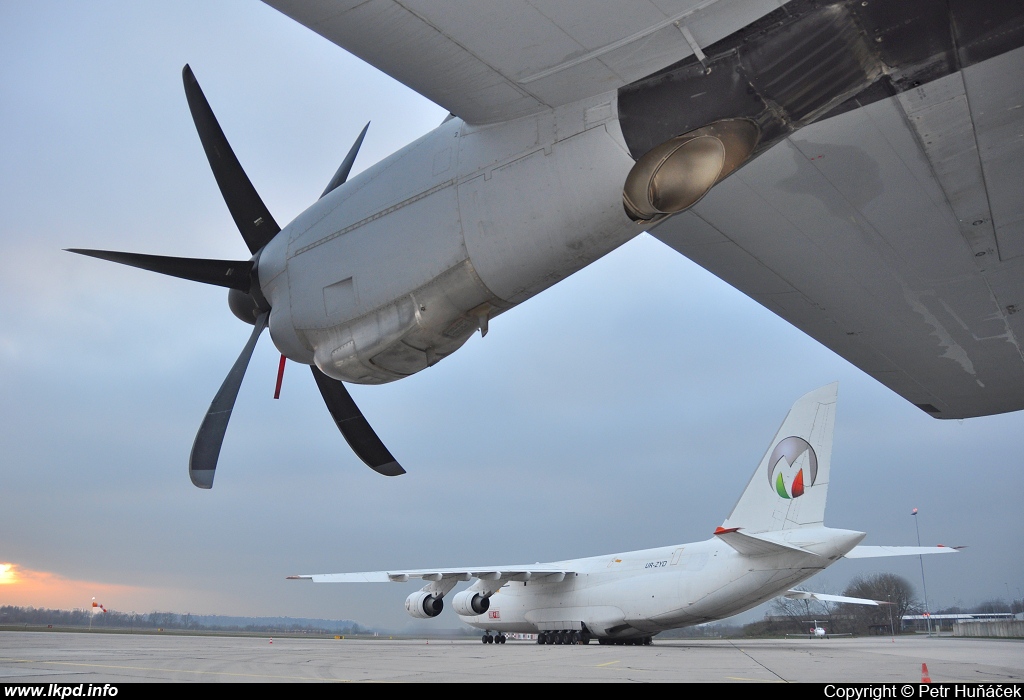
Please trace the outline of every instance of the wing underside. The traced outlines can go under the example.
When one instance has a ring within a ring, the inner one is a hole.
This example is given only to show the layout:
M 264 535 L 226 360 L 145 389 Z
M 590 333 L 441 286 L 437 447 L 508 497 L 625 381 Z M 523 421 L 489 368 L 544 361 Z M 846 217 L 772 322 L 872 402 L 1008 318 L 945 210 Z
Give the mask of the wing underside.
M 651 232 L 656 237 L 787 320 L 928 413 L 938 418 L 963 418 L 1024 409 L 1024 298 L 1024 85 L 1024 48 L 1018 48 L 898 95 L 808 126 L 785 139 L 714 189 L 691 210 L 667 220 Z
M 268 4 L 472 124 L 506 120 L 611 91 L 694 54 L 694 47 L 708 46 L 785 4 L 785 0 L 638 0 L 628 3 L 593 3 L 582 6 L 557 0 L 454 0 L 442 3 L 425 0 L 264 0 Z
M 711 119 L 744 116 L 748 103 L 783 112 L 802 126 L 826 113 L 836 114 L 792 133 L 717 186 L 691 210 L 666 220 L 651 233 L 828 347 L 929 414 L 941 418 L 963 418 L 1024 409 L 1024 219 L 1024 47 L 1024 15 L 1014 3 L 817 3 L 776 0 L 656 0 L 593 4 L 584 12 L 559 0 L 265 0 L 270 5 L 466 120 L 480 124 L 507 120 L 620 88 L 620 120 L 637 122 L 626 136 L 635 157 L 684 129 L 662 133 L 657 124 L 680 113 L 692 129 Z M 638 94 L 655 83 L 676 86 L 676 80 L 691 80 L 693 90 L 662 104 L 641 100 L 638 111 L 623 116 L 623 89 Z M 828 112 L 851 92 L 843 111 Z M 805 23 L 826 33 L 805 36 Z M 704 71 L 704 48 L 715 68 Z

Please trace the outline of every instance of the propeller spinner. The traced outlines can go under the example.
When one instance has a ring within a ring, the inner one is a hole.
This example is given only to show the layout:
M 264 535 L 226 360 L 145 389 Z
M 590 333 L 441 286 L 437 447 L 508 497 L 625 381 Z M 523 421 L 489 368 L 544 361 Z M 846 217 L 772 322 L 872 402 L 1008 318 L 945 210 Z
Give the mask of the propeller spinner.
M 189 474 L 194 486 L 207 489 L 212 487 L 220 451 L 237 395 L 259 336 L 267 326 L 272 309 L 262 293 L 258 278 L 258 260 L 261 251 L 281 230 L 239 163 L 190 67 L 186 65 L 183 70 L 184 88 L 195 126 L 225 202 L 252 256 L 248 261 L 205 260 L 86 249 L 67 249 L 72 252 L 194 281 L 228 288 L 231 308 L 245 321 L 251 315 L 254 330 L 215 396 L 195 438 L 189 462 Z M 312 365 L 313 376 L 330 413 L 340 431 L 358 457 L 371 468 L 387 477 L 406 473 L 373 430 L 341 382 L 328 376 Z M 346 181 L 367 130 L 367 123 L 324 191 L 322 197 Z

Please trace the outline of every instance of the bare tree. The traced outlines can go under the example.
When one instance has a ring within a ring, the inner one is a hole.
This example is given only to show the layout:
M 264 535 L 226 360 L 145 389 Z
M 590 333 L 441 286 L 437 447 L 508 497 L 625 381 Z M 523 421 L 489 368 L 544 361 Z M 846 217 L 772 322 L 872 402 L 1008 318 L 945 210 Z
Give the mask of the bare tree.
M 898 633 L 903 616 L 909 613 L 915 602 L 913 586 L 905 578 L 889 573 L 880 573 L 854 579 L 842 594 L 846 596 L 882 601 L 890 604 L 876 607 L 860 605 L 843 605 L 843 611 L 853 623 L 853 632 L 861 634 L 869 633 L 871 627 L 880 626 L 888 628 L 892 620 Z
M 1017 612 L 1013 607 L 1012 603 L 1009 604 L 1002 599 L 990 599 L 977 604 L 970 609 L 970 613 L 987 614 L 991 614 L 1013 612 Z
M 807 633 L 810 625 L 816 621 L 831 632 L 838 633 L 850 631 L 845 628 L 843 616 L 839 605 L 828 601 L 801 599 L 794 600 L 783 597 L 775 598 L 768 612 L 776 618 L 789 620 L 788 629 L 795 633 Z M 820 582 L 816 587 L 821 592 L 832 592 L 831 586 L 824 582 Z

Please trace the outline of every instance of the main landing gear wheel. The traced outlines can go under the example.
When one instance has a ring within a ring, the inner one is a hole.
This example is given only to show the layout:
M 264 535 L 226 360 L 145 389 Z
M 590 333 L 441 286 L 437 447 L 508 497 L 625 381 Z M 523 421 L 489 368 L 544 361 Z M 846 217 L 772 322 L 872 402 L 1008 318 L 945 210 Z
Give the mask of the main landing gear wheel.
M 637 637 L 625 639 L 598 638 L 599 645 L 616 645 L 639 646 L 653 645 L 653 636 L 647 636 L 645 637 Z
M 560 645 L 585 645 L 590 643 L 593 637 L 589 631 L 583 630 L 553 630 L 538 633 L 537 644 Z M 600 643 L 604 644 L 605 640 L 600 640 Z

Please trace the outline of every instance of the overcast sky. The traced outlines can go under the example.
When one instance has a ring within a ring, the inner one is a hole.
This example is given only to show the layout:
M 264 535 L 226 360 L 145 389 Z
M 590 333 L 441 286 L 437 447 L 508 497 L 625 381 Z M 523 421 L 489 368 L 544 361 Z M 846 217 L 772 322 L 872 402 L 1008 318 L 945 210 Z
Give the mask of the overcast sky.
M 224 444 L 215 489 L 201 492 L 187 478 L 187 459 L 198 423 L 251 330 L 229 313 L 225 291 L 63 253 L 72 246 L 215 258 L 246 258 L 245 247 L 221 199 L 188 112 L 179 72 L 190 62 L 238 156 L 276 219 L 284 225 L 316 199 L 365 122 L 373 122 L 354 170 L 362 170 L 438 125 L 445 111 L 256 0 L 205 2 L 0 2 L 0 416 L 0 562 L 11 562 L 36 583 L 32 600 L 0 584 L 0 604 L 83 607 L 93 595 L 110 609 L 345 618 L 398 629 L 410 622 L 402 603 L 415 584 L 346 587 L 285 581 L 286 574 L 548 561 L 705 539 L 725 519 L 794 399 L 823 383 L 841 382 L 827 525 L 868 531 L 867 544 L 915 544 L 913 508 L 918 507 L 923 544 L 969 545 L 962 555 L 925 561 L 932 608 L 1021 595 L 1024 578 L 1021 458 L 1022 413 L 952 422 L 934 420 L 805 335 L 646 234 L 495 321 L 451 358 L 418 375 L 384 387 L 352 387 L 354 398 L 409 474 L 390 480 L 359 464 L 333 425 L 307 370 L 289 363 L 281 400 L 272 400 L 278 354 L 265 334 L 249 367 Z M 814 590 L 841 590 L 854 575 L 893 570 L 920 586 L 918 559 L 842 562 L 807 584 Z M 438 626 L 456 626 L 455 614 L 446 610 Z

